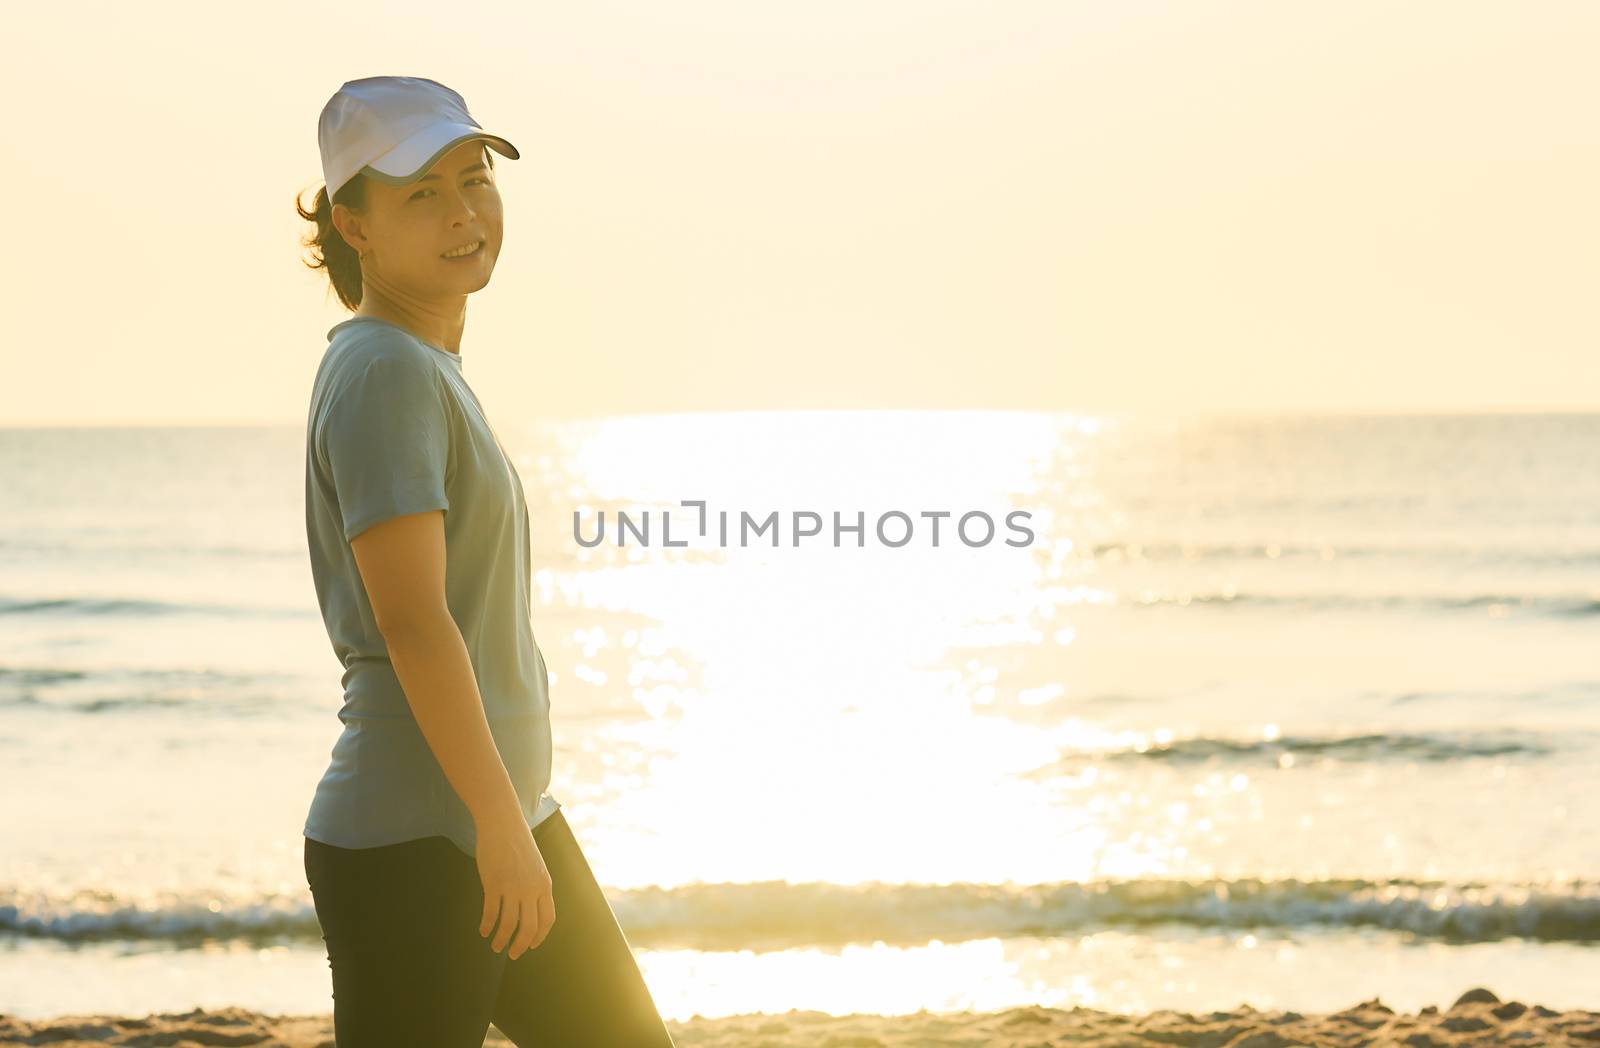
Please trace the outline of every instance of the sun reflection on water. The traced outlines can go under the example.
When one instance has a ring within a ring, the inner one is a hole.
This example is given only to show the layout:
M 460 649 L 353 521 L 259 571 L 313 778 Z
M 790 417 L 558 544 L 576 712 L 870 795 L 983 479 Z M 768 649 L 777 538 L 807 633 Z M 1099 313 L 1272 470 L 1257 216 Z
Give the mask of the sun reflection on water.
M 562 469 L 580 481 L 569 505 L 544 504 L 542 524 L 559 521 L 538 577 L 543 608 L 535 621 L 574 623 L 548 655 L 565 688 L 552 694 L 558 735 L 590 735 L 558 775 L 558 788 L 606 810 L 587 827 L 614 883 L 628 883 L 627 870 L 648 870 L 651 883 L 750 878 L 830 881 L 1065 878 L 1156 872 L 1164 864 L 1149 842 L 1119 840 L 1087 798 L 1098 788 L 1092 772 L 1041 789 L 1027 774 L 1067 753 L 1111 748 L 1124 740 L 1091 720 L 1051 710 L 1070 690 L 1074 608 L 1110 599 L 1089 580 L 1062 580 L 1076 546 L 1048 479 L 1069 466 L 1079 480 L 1072 499 L 1093 505 L 1091 447 L 1111 423 L 1072 416 L 980 413 L 982 424 L 966 427 L 927 413 L 851 412 L 803 417 L 784 414 L 742 416 L 738 441 L 726 441 L 726 415 L 607 420 L 570 432 Z M 718 547 L 714 523 L 700 538 L 684 499 L 704 499 L 710 512 L 814 510 L 823 516 L 982 509 L 997 520 L 1018 507 L 1032 511 L 1035 545 L 968 547 L 945 532 L 899 547 L 834 545 L 824 535 L 799 545 Z M 580 549 L 571 541 L 570 510 L 575 503 L 587 511 L 670 511 L 689 548 Z M 988 834 L 1036 837 L 1041 846 L 997 872 L 968 841 Z M 623 724 L 588 725 L 585 708 L 632 706 Z M 628 749 L 637 759 L 594 761 Z

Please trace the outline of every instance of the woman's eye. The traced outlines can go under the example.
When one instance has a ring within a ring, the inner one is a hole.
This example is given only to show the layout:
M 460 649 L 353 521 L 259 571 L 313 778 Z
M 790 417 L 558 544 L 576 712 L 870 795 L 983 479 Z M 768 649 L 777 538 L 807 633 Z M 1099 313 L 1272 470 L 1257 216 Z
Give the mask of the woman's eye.
M 413 193 L 409 199 L 414 200 L 421 198 L 423 193 L 433 192 L 425 188 Z M 474 181 L 482 182 L 486 185 L 490 184 L 488 180 L 481 176 L 476 176 L 467 183 L 469 184 Z

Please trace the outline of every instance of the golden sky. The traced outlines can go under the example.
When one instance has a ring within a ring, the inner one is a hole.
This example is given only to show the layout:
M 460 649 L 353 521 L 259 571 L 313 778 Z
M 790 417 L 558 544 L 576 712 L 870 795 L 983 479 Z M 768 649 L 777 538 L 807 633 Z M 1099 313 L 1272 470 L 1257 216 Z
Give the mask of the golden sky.
M 9 306 L 0 425 L 302 423 L 326 329 L 346 316 L 321 275 L 301 267 L 293 194 L 321 184 L 315 120 L 343 80 L 382 74 L 429 76 L 459 90 L 482 125 L 519 145 L 521 161 L 498 160 L 507 238 L 491 285 L 471 298 L 462 357 L 490 413 L 523 418 L 687 410 L 968 407 L 1163 413 L 1594 409 L 1599 407 L 1600 5 L 1589 1 L 1096 2 L 685 1 L 585 3 L 154 4 L 29 5 L 7 12 L 5 180 L 10 249 L 0 267 Z

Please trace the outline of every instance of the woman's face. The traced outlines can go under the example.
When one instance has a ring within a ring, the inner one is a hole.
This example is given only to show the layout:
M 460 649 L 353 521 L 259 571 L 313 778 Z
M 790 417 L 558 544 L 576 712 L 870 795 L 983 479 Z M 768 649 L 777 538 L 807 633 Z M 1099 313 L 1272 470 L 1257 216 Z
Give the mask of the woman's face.
M 468 140 L 447 153 L 421 177 L 404 186 L 393 186 L 369 178 L 365 214 L 352 216 L 353 247 L 369 252 L 364 270 L 421 299 L 464 295 L 483 288 L 489 281 L 502 244 L 503 226 L 502 203 L 482 140 Z M 447 258 L 445 252 L 480 241 L 480 248 L 465 258 Z

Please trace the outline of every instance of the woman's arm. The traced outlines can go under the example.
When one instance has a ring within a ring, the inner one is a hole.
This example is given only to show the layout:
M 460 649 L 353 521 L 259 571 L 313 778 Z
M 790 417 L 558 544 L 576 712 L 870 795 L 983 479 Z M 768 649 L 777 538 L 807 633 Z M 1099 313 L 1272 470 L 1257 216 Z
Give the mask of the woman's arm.
M 393 516 L 359 533 L 350 544 L 392 664 L 416 720 L 445 775 L 480 827 L 501 818 L 521 820 L 520 801 L 492 737 L 464 639 L 448 608 L 445 593 L 446 548 L 441 510 Z
M 476 827 L 476 863 L 484 891 L 479 933 L 485 938 L 499 926 L 491 946 L 514 959 L 543 942 L 555 920 L 552 878 L 522 815 L 519 800 L 489 728 L 467 648 L 448 607 L 445 592 L 446 547 L 441 509 L 390 517 L 358 533 L 351 542 L 356 562 L 397 676 L 419 726 L 450 783 L 468 807 Z

